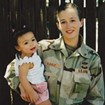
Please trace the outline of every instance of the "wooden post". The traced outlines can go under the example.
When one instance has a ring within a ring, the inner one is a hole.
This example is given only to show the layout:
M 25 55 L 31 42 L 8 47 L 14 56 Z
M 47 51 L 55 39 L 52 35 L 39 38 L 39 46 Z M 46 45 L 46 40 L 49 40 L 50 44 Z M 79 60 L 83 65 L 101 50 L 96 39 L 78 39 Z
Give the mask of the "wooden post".
M 104 3 L 100 5 L 98 13 L 99 27 L 99 39 L 98 37 L 99 44 L 98 48 L 99 46 L 99 50 L 98 50 L 101 57 L 103 69 L 104 75 L 105 73 L 105 45 L 104 47 L 105 39 L 105 3 Z M 105 79 L 105 74 L 104 76 L 104 81 Z
M 58 0 L 49 0 L 49 5 L 47 15 L 48 19 L 48 23 L 49 35 L 50 40 L 51 39 L 59 37 L 59 35 L 56 25 L 54 17 L 54 12 L 59 3 L 58 4 Z
M 4 80 L 4 75 L 6 68 L 7 65 L 10 59 L 9 59 L 8 44 L 9 46 L 8 39 L 8 34 L 9 34 L 8 30 L 9 26 L 8 15 L 9 11 L 8 10 L 9 7 L 8 2 L 7 0 L 0 0 L 0 105 L 10 105 L 11 102 L 10 101 L 9 87 L 5 79 Z
M 96 41 L 96 0 L 86 0 L 86 41 L 87 45 L 88 45 L 94 49 L 95 49 L 96 45 L 95 47 Z

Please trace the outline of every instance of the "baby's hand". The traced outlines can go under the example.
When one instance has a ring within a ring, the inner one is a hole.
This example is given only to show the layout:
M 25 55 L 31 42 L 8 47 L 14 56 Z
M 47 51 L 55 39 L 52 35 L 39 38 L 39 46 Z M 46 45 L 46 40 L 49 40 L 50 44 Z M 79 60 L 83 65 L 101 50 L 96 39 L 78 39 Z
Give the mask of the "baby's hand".
M 23 63 L 23 64 L 19 66 L 19 76 L 24 77 L 22 76 L 27 76 L 29 69 L 32 69 L 34 64 L 32 63 Z
M 34 65 L 33 63 L 29 63 L 30 66 L 29 69 L 32 69 Z

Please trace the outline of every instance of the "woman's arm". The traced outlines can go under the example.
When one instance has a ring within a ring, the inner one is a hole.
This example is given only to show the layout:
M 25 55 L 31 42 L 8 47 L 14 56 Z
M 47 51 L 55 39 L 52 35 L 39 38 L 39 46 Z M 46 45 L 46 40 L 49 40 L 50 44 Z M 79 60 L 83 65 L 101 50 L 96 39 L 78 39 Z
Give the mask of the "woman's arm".
M 105 90 L 104 85 L 103 70 L 101 65 L 100 58 L 96 58 L 92 63 L 91 66 L 92 64 L 91 68 L 92 78 L 92 82 L 90 86 L 90 90 L 89 88 L 88 94 L 86 98 L 86 102 L 87 100 L 90 104 L 87 105 L 103 105 L 104 103 L 105 97 L 105 93 L 104 88 Z
M 7 65 L 7 68 L 4 76 L 7 81 L 9 86 L 18 93 L 19 93 L 19 86 L 18 88 L 20 81 L 19 83 L 19 79 L 17 75 L 16 77 L 15 70 L 15 59 Z

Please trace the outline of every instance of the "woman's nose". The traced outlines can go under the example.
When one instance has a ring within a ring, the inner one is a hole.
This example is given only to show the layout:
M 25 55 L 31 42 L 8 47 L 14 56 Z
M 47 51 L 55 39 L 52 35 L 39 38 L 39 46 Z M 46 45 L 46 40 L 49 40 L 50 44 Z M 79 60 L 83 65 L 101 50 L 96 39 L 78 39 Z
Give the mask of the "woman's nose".
M 70 24 L 69 22 L 65 25 L 70 28 L 72 26 L 71 23 Z

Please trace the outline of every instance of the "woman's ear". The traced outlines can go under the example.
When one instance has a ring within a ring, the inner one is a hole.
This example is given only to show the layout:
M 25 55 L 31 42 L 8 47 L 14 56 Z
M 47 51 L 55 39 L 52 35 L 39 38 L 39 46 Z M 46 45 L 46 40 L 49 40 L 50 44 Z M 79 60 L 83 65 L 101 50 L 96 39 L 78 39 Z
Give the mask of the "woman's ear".
M 59 30 L 59 24 L 60 23 L 56 22 L 56 25 Z
M 56 22 L 57 27 L 60 32 L 61 29 L 61 24 L 58 23 L 60 22 Z
M 81 24 L 81 28 L 82 27 L 84 23 L 84 19 L 82 19 L 80 20 Z

